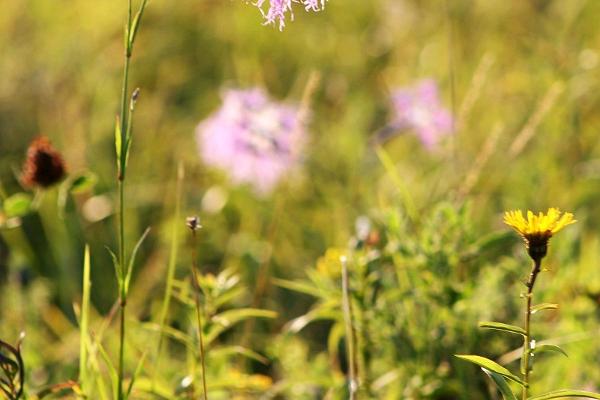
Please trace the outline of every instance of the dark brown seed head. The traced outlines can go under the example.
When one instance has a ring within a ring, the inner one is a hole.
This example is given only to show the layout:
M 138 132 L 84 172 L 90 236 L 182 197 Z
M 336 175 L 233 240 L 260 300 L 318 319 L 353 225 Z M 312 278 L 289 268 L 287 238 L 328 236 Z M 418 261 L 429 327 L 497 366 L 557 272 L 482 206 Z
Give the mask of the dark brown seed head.
M 47 188 L 57 183 L 65 176 L 66 170 L 64 162 L 59 152 L 53 148 L 48 138 L 44 136 L 40 136 L 32 141 L 28 148 L 25 162 L 23 168 L 21 178 L 22 183 L 28 187 L 38 187 Z
M 186 224 L 187 226 L 190 230 L 195 231 L 203 226 L 200 225 L 200 218 L 197 216 L 186 217 Z

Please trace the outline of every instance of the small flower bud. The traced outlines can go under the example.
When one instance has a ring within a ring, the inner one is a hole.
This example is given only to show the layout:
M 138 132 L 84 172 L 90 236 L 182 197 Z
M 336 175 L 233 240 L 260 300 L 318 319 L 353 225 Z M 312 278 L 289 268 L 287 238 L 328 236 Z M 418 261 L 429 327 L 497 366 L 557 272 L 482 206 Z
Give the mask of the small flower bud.
M 133 92 L 131 98 L 133 102 L 136 102 L 138 100 L 140 92 L 140 88 L 136 88 Z
M 66 173 L 66 169 L 65 164 L 61 155 L 51 144 L 49 139 L 44 136 L 40 136 L 32 141 L 27 151 L 26 160 L 22 171 L 21 180 L 24 185 L 28 187 L 36 187 L 47 188 L 57 183 L 65 177 Z
M 200 224 L 200 218 L 197 216 L 186 217 L 186 224 L 189 229 L 193 231 L 197 231 L 196 230 L 201 228 L 202 227 Z

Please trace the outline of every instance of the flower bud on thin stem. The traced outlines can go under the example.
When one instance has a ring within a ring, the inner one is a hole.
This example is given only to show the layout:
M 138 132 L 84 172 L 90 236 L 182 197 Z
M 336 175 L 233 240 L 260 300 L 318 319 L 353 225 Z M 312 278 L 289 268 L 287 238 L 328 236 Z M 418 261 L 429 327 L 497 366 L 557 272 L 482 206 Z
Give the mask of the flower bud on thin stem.
M 196 246 L 196 231 L 203 226 L 200 225 L 200 220 L 198 216 L 192 216 L 187 218 L 186 219 L 186 226 L 191 229 L 193 239 L 192 248 L 192 284 L 194 289 L 194 293 L 196 309 L 196 313 L 198 329 L 199 342 L 199 346 L 201 362 L 201 369 L 203 389 L 203 396 L 204 400 L 208 400 L 206 378 L 206 370 L 205 353 L 203 339 L 203 331 L 201 315 L 200 290 L 197 269 L 198 260 Z

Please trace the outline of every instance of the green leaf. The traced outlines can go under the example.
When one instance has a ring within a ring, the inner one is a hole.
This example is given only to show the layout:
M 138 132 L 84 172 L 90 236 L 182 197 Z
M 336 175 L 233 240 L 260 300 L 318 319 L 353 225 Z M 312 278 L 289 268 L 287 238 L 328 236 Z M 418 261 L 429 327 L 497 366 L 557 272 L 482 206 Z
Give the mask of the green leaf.
M 595 399 L 600 399 L 600 394 L 595 393 L 586 391 L 576 390 L 570 390 L 565 389 L 561 390 L 558 390 L 537 396 L 529 397 L 528 400 L 543 400 L 558 399 L 568 397 L 586 398 Z
M 89 339 L 89 325 L 90 303 L 90 290 L 91 286 L 90 273 L 90 254 L 89 245 L 86 244 L 84 254 L 83 279 L 83 290 L 81 311 L 80 324 L 80 354 L 79 377 L 79 381 L 83 389 L 88 389 L 87 358 L 87 350 Z
M 89 190 L 96 184 L 98 179 L 96 174 L 90 171 L 86 171 L 81 173 L 73 178 L 70 184 L 69 190 L 73 193 L 81 193 Z
M 147 323 L 142 326 L 145 328 L 152 331 L 159 332 L 165 336 L 174 340 L 186 346 L 190 351 L 196 351 L 192 338 L 188 334 L 177 329 L 167 326 L 161 326 L 157 324 L 151 323 Z
M 277 317 L 277 313 L 273 311 L 250 308 L 242 308 L 240 309 L 234 309 L 225 311 L 212 317 L 210 321 L 212 324 L 211 328 L 205 336 L 205 344 L 208 345 L 214 341 L 221 333 L 230 328 L 237 323 L 252 318 L 268 318 L 272 319 Z
M 480 328 L 498 330 L 514 334 L 517 334 L 525 336 L 527 332 L 523 328 L 516 326 L 502 323 L 498 322 L 480 322 L 479 325 Z
M 269 360 L 260 354 L 252 350 L 242 346 L 227 346 L 211 349 L 210 352 L 211 358 L 226 357 L 230 355 L 241 355 L 248 358 L 256 361 L 266 365 L 268 364 Z
M 504 400 L 517 400 L 517 398 L 510 388 L 503 376 L 491 371 L 486 369 L 482 369 L 494 382 L 502 394 Z
M 125 170 L 128 164 L 129 157 L 131 145 L 133 137 L 130 133 L 129 136 L 126 138 L 125 155 L 123 163 L 124 167 L 122 168 Z
M 107 367 L 109 377 L 112 385 L 113 397 L 115 399 L 117 398 L 118 384 L 119 377 L 118 376 L 117 370 L 112 362 L 110 357 L 106 351 L 100 343 L 95 344 L 104 362 Z
M 550 303 L 542 303 L 531 307 L 531 313 L 534 314 L 539 311 L 543 310 L 552 309 L 558 309 L 558 304 Z
M 17 193 L 5 199 L 3 203 L 3 208 L 6 216 L 10 218 L 15 217 L 20 217 L 24 216 L 32 211 L 32 198 L 29 194 L 25 193 Z
M 323 293 L 319 289 L 312 285 L 308 283 L 302 282 L 298 282 L 286 280 L 274 278 L 272 281 L 277 286 L 287 289 L 300 293 L 306 294 L 314 297 L 319 298 L 323 297 Z
M 124 281 L 125 287 L 125 293 L 129 292 L 128 291 L 134 265 L 135 259 L 141 245 L 149 233 L 151 228 L 147 228 L 142 235 L 136 244 L 130 257 L 126 273 L 125 282 Z
M 122 269 L 117 256 L 116 255 L 110 248 L 106 247 L 105 246 L 106 249 L 109 253 L 113 262 L 113 264 L 118 284 L 120 290 L 123 283 L 122 278 Z
M 526 386 L 525 382 L 515 375 L 511 373 L 508 369 L 487 358 L 475 355 L 455 355 L 455 357 L 468 361 L 477 365 L 492 372 L 496 373 L 521 385 L 522 386 Z
M 559 353 L 565 356 L 566 357 L 568 357 L 568 355 L 563 349 L 556 345 L 548 344 L 540 344 L 542 345 L 537 345 L 533 350 L 534 353 L 550 352 L 554 352 Z
M 138 363 L 135 371 L 134 374 L 131 379 L 128 389 L 126 393 L 125 399 L 129 398 L 133 389 L 134 385 L 142 370 L 143 364 L 146 358 L 148 352 L 144 352 Z
M 129 44 L 130 48 L 133 48 L 133 45 L 135 41 L 135 37 L 136 37 L 140 22 L 147 4 L 147 0 L 143 0 L 143 1 L 138 11 L 134 17 L 132 24 L 131 31 L 129 35 Z
M 115 146 L 117 162 L 117 166 L 120 167 L 121 162 L 122 146 L 122 134 L 119 115 L 116 117 L 115 132 Z
M 342 315 L 338 308 L 340 303 L 337 301 L 330 301 L 316 306 L 307 313 L 288 322 L 284 328 L 286 330 L 293 333 L 297 333 L 303 329 L 312 322 L 320 320 L 330 320 L 334 321 L 342 319 Z

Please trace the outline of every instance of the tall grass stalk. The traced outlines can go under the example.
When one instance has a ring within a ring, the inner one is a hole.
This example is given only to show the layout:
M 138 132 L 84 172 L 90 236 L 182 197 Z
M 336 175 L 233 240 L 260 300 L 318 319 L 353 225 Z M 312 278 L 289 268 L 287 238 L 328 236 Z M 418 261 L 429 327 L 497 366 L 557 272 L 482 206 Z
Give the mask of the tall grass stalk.
M 120 318 L 119 341 L 119 353 L 117 385 L 117 394 L 118 400 L 123 400 L 127 398 L 123 388 L 124 376 L 124 355 L 125 351 L 126 315 L 127 294 L 132 265 L 131 261 L 127 262 L 125 251 L 125 218 L 124 214 L 125 200 L 125 182 L 127 161 L 131 142 L 132 122 L 134 109 L 139 93 L 138 88 L 129 96 L 129 72 L 135 38 L 148 0 L 142 0 L 139 10 L 134 17 L 132 9 L 132 0 L 128 0 L 127 16 L 124 34 L 124 64 L 121 97 L 120 115 L 117 120 L 115 136 L 115 143 L 117 156 L 118 174 L 117 178 L 119 210 L 119 245 L 117 267 L 117 276 L 119 283 L 119 298 Z M 131 253 L 132 260 L 135 254 Z M 129 110 L 127 107 L 129 98 Z

